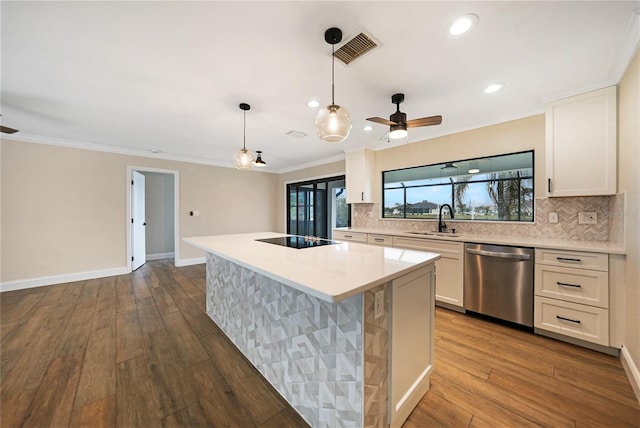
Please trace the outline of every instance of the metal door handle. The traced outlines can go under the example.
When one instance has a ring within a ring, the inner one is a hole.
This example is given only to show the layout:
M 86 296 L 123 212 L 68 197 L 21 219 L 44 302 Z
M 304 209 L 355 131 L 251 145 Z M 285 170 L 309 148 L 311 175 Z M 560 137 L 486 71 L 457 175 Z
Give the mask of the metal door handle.
M 520 260 L 528 260 L 532 257 L 528 254 L 517 254 L 498 252 L 481 250 L 477 250 L 468 248 L 466 248 L 467 253 L 484 256 L 513 259 Z
M 556 314 L 556 319 L 566 321 L 579 324 L 582 322 L 580 320 L 576 320 L 564 317 L 557 315 Z
M 384 242 L 384 239 L 380 238 L 374 238 L 374 241 L 377 242 Z
M 581 288 L 581 285 L 577 284 L 571 284 L 567 283 L 557 282 L 557 285 L 562 286 L 570 287 Z
M 560 257 L 556 257 L 556 258 L 559 262 L 574 263 L 581 263 L 581 259 L 577 258 L 570 258 Z

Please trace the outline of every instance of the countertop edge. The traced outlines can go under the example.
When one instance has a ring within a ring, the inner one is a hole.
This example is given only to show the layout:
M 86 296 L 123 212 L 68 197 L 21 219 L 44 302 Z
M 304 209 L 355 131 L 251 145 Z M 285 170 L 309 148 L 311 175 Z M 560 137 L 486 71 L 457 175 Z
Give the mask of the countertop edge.
M 424 267 L 434 263 L 442 257 L 439 253 L 433 253 L 429 259 L 398 271 L 357 287 L 338 294 L 328 294 L 277 274 L 266 270 L 224 253 L 201 244 L 197 239 L 203 237 L 186 237 L 181 240 L 186 243 L 207 252 L 215 255 L 279 282 L 290 287 L 331 303 L 337 303 L 373 288 L 403 276 L 413 271 Z
M 595 252 L 622 255 L 626 255 L 626 250 L 622 247 L 612 244 L 607 241 L 589 241 L 567 240 L 536 238 L 521 236 L 487 235 L 467 234 L 461 234 L 457 236 L 429 235 L 422 235 L 405 231 L 394 231 L 371 228 L 335 228 L 334 230 L 391 236 L 397 236 L 420 239 L 460 242 L 483 243 L 487 244 L 520 246 L 544 249 L 556 249 L 574 251 Z

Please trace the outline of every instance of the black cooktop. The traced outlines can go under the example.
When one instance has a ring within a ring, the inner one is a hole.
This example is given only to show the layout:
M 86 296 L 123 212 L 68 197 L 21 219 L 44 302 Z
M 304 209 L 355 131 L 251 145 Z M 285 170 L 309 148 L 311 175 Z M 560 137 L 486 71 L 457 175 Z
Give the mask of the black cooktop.
M 321 238 L 292 235 L 292 236 L 268 238 L 262 239 L 256 239 L 256 241 L 268 243 L 292 248 L 301 249 L 321 246 L 328 245 L 337 244 L 340 242 L 322 239 Z

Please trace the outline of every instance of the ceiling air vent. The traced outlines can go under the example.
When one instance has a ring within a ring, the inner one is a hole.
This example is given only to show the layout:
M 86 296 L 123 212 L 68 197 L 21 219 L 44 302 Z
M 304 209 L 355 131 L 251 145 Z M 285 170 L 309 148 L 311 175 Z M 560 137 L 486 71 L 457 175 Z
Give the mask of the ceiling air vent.
M 378 46 L 378 45 L 373 39 L 373 38 L 361 32 L 338 49 L 334 53 L 335 58 L 348 65 L 357 59 Z

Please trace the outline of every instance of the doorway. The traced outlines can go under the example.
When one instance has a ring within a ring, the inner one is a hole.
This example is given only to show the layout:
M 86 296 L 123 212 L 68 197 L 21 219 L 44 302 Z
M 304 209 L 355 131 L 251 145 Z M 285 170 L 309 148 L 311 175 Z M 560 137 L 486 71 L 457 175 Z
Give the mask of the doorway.
M 287 184 L 288 205 L 287 210 L 287 234 L 306 235 L 330 239 L 332 235 L 332 230 L 337 227 L 346 227 L 350 225 L 350 205 L 346 204 L 346 188 L 345 176 L 326 178 Z
M 163 258 L 173 258 L 175 265 L 179 261 L 179 212 L 178 208 L 179 194 L 178 171 L 152 168 L 129 166 L 127 172 L 127 256 L 129 271 L 135 270 L 141 266 L 147 261 Z

